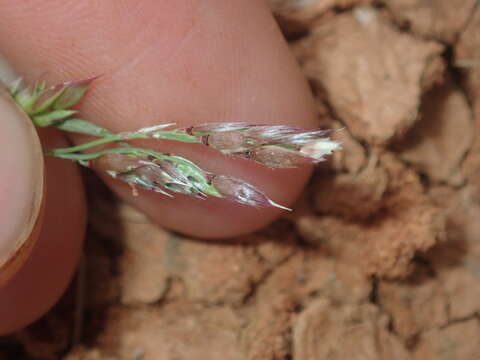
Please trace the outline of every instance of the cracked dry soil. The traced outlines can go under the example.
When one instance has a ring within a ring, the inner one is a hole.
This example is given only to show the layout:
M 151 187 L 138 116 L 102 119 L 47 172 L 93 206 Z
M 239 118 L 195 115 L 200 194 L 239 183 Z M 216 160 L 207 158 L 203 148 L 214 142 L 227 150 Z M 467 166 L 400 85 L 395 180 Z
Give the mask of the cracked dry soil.
M 161 230 L 127 205 L 114 201 L 101 185 L 91 178 L 92 210 L 86 256 L 79 278 L 52 312 L 24 331 L 0 340 L 0 359 L 129 360 L 337 360 L 471 360 L 480 359 L 480 138 L 480 6 L 476 0 L 270 0 L 274 13 L 309 81 L 317 99 L 319 125 L 345 129 L 334 134 L 345 148 L 320 167 L 296 207 L 296 211 L 256 234 L 232 240 L 229 244 L 200 242 Z

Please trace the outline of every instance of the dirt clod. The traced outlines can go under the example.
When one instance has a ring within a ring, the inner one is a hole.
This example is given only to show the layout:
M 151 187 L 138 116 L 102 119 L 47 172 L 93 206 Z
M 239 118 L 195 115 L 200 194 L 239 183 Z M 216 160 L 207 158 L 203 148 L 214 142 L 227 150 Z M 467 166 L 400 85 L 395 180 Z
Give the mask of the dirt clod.
M 385 3 L 391 11 L 391 13 L 400 26 L 407 27 L 415 34 L 422 37 L 435 39 L 445 42 L 453 42 L 466 25 L 476 4 L 476 0 L 439 0 L 435 1 L 421 0 L 387 0 Z
M 335 304 L 321 299 L 312 303 L 301 315 L 295 325 L 293 336 L 294 358 L 307 360 L 326 359 L 350 359 L 354 360 L 367 359 L 379 359 L 406 360 L 410 359 L 409 353 L 402 345 L 400 341 L 387 331 L 388 320 L 386 316 L 381 314 L 377 308 L 369 304 L 358 306 Z
M 461 163 L 467 151 L 471 148 L 474 137 L 474 128 L 473 115 L 465 95 L 462 90 L 450 82 L 434 88 L 425 95 L 420 108 L 420 121 L 412 128 L 399 148 L 400 156 L 403 160 L 413 165 L 419 172 L 428 176 L 430 181 L 448 183 L 454 186 L 460 185 L 464 180 L 460 172 Z
M 384 144 L 405 133 L 416 121 L 422 91 L 433 84 L 441 73 L 442 62 L 438 59 L 444 46 L 431 41 L 424 41 L 399 31 L 391 25 L 382 13 L 370 7 L 359 7 L 350 12 L 336 16 L 329 20 L 316 24 L 312 29 L 312 34 L 298 45 L 297 51 L 306 73 L 324 92 L 336 115 L 345 122 L 354 136 L 373 144 Z

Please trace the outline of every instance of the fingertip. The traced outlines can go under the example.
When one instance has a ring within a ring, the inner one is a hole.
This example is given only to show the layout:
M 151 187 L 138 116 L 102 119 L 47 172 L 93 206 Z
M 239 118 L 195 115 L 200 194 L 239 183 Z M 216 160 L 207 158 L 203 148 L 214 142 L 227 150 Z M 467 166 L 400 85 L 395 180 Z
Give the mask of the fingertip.
M 37 319 L 50 309 L 58 300 L 70 282 L 80 257 L 85 230 L 86 216 L 86 211 L 82 185 L 78 169 L 75 165 L 59 159 L 46 158 L 46 183 L 45 208 L 38 234 L 38 238 L 29 257 L 14 277 L 4 286 L 0 288 L 0 334 L 11 333 L 24 327 Z M 65 144 L 56 132 L 48 131 L 43 134 L 43 140 L 51 146 L 61 146 Z
M 6 89 L 0 87 L 0 116 L 2 128 L 0 132 L 0 167 L 1 171 L 0 182 L 0 240 L 0 286 L 9 280 L 21 266 L 28 256 L 37 236 L 37 230 L 40 225 L 40 219 L 44 201 L 44 167 L 41 146 L 38 136 L 30 120 L 25 114 L 14 102 Z
M 90 1 L 78 3 L 76 12 L 68 11 L 61 1 L 50 1 L 50 5 L 58 3 L 58 10 L 54 15 L 38 0 L 35 5 L 43 15 L 41 19 L 30 11 L 21 13 L 16 7 L 4 5 L 7 21 L 0 26 L 18 32 L 18 37 L 14 42 L 0 31 L 0 44 L 11 52 L 24 71 L 32 76 L 47 69 L 52 78 L 63 76 L 79 79 L 99 74 L 108 74 L 95 83 L 92 91 L 81 107 L 83 117 L 113 131 L 133 130 L 160 123 L 176 122 L 180 127 L 212 122 L 240 122 L 289 125 L 311 128 L 316 126 L 313 103 L 306 81 L 301 75 L 264 1 L 163 2 L 149 0 L 136 4 L 127 2 L 105 1 L 92 6 Z M 132 198 L 130 188 L 110 182 L 111 186 L 123 197 L 161 224 L 174 230 L 202 237 L 227 237 L 252 231 L 267 224 L 283 211 L 273 208 L 256 209 L 215 199 L 200 202 L 180 196 L 170 199 L 151 193 Z M 243 179 L 263 192 L 278 204 L 290 206 L 307 180 L 309 171 L 304 169 L 277 171 L 231 160 L 203 149 L 182 146 L 171 146 L 169 152 L 186 156 L 206 170 Z M 45 21 L 49 21 L 52 32 L 38 37 Z M 20 22 L 7 20 L 24 18 L 29 27 L 19 26 Z M 165 149 L 160 145 L 150 145 L 153 150 Z M 30 55 L 31 50 L 37 52 L 34 60 Z

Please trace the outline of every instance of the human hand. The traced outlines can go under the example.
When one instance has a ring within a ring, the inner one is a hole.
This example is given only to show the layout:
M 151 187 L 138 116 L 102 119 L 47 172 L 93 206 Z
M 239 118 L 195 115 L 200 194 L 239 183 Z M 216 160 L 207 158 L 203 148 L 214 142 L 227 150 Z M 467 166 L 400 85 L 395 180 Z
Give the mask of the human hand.
M 81 79 L 103 74 L 79 109 L 83 117 L 114 131 L 125 131 L 164 122 L 174 122 L 182 126 L 211 122 L 242 121 L 253 123 L 294 125 L 308 128 L 315 127 L 313 105 L 307 88 L 266 6 L 262 1 L 226 0 L 191 1 L 185 0 L 132 2 L 111 0 L 102 2 L 86 1 L 33 0 L 25 3 L 0 1 L 0 49 L 27 80 L 33 81 L 43 75 L 52 83 L 70 79 Z M 31 322 L 50 308 L 68 284 L 79 258 L 85 223 L 85 207 L 80 177 L 77 168 L 71 163 L 57 159 L 46 158 L 47 190 L 44 216 L 36 246 L 24 266 L 6 286 L 0 289 L 0 333 L 11 332 Z M 157 194 L 142 192 L 134 198 L 129 187 L 110 179 L 105 179 L 115 192 L 151 217 L 156 222 L 173 230 L 204 238 L 229 237 L 253 231 L 265 225 L 279 215 L 280 210 L 272 208 L 257 209 L 230 203 L 219 199 L 198 200 L 179 195 L 172 199 Z M 184 144 L 163 145 L 156 143 L 155 148 L 187 157 L 208 170 L 241 178 L 261 189 L 273 200 L 287 206 L 297 197 L 309 175 L 309 169 L 270 170 L 243 160 L 233 160 L 208 149 L 202 151 Z M 31 178 L 2 176 L 0 188 L 17 190 L 0 192 L 3 211 L 0 217 L 1 241 L 13 237 L 16 230 L 7 226 L 25 215 L 29 207 L 19 203 L 19 195 L 31 192 Z M 8 154 L 21 154 L 26 144 L 18 141 L 12 133 L 2 132 L 0 144 Z M 41 133 L 46 148 L 62 146 L 66 141 L 55 130 Z M 18 158 L 18 164 L 34 163 L 34 158 Z M 12 170 L 3 168 L 2 173 L 11 174 Z

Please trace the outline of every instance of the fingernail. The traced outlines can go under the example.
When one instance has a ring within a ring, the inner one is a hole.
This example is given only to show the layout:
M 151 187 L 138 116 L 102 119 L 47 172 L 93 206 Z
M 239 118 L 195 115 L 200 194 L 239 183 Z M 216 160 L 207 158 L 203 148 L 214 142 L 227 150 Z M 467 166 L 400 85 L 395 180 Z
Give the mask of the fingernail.
M 6 89 L 1 85 L 0 90 L 0 287 L 10 280 L 21 267 L 26 260 L 38 236 L 44 199 L 44 163 L 42 149 L 37 132 L 30 119 L 15 103 Z M 0 73 L 2 64 L 0 60 Z

